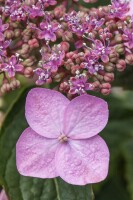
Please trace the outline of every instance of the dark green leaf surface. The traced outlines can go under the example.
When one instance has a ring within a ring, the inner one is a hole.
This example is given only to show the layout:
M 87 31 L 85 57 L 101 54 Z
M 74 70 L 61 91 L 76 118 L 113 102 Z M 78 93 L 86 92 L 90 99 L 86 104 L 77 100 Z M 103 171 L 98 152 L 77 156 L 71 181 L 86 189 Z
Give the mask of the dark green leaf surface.
M 126 172 L 125 176 L 128 183 L 128 189 L 130 193 L 131 197 L 131 200 L 133 200 L 133 138 L 130 140 L 129 140 L 124 144 L 122 149 L 124 157 L 126 162 L 125 166 Z
M 110 150 L 110 168 L 108 177 L 106 181 L 95 186 L 94 189 L 94 193 L 96 193 L 96 200 L 133 200 L 133 92 L 123 92 L 119 94 L 121 95 L 116 95 L 109 97 L 106 98 L 109 104 L 110 118 L 109 123 L 101 134 L 102 137 L 104 138 L 108 145 Z
M 17 171 L 16 167 L 15 154 L 15 149 L 16 143 L 19 137 L 22 132 L 27 126 L 25 119 L 24 111 L 25 99 L 27 92 L 24 92 L 16 102 L 13 107 L 8 114 L 2 128 L 0 136 L 0 183 L 5 189 L 10 199 L 11 200 L 93 200 L 93 195 L 92 190 L 90 185 L 81 187 L 79 186 L 74 186 L 66 183 L 59 178 L 53 179 L 46 179 L 48 180 L 34 178 L 26 177 L 21 176 Z

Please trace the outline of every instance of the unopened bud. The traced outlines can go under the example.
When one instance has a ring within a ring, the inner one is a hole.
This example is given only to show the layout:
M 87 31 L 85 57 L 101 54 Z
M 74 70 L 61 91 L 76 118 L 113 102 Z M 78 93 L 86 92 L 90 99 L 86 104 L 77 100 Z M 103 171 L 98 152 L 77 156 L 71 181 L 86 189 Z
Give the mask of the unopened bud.
M 29 78 L 33 77 L 34 74 L 33 71 L 32 67 L 29 67 L 25 68 L 24 72 L 24 76 L 27 78 Z
M 25 0 L 25 4 L 30 6 L 35 4 L 36 2 L 36 0 Z
M 63 77 L 64 77 L 64 73 L 62 71 L 61 73 L 57 73 L 55 77 L 54 75 L 54 81 L 56 82 L 60 82 Z
M 19 29 L 15 29 L 14 32 L 14 36 L 16 37 L 20 37 L 21 36 L 21 32 L 23 32 Z
M 125 51 L 124 46 L 123 44 L 120 44 L 116 46 L 116 52 L 120 54 L 124 54 Z
M 34 56 L 30 56 L 29 58 L 28 56 L 28 60 L 27 58 L 23 63 L 23 65 L 29 67 L 33 66 L 34 62 L 35 64 L 36 58 Z
M 93 89 L 94 90 L 99 90 L 100 86 L 101 85 L 99 81 L 96 81 L 92 83 Z
M 103 81 L 103 76 L 99 74 L 97 74 L 96 77 L 99 81 Z
M 115 52 L 114 52 L 109 55 L 109 59 L 111 63 L 116 63 L 119 57 L 119 54 Z
M 12 39 L 14 36 L 14 32 L 11 30 L 7 30 L 4 32 L 4 36 L 8 39 Z
M 66 82 L 64 82 L 60 84 L 59 90 L 62 92 L 67 93 L 70 88 L 69 84 Z
M 4 83 L 1 88 L 1 93 L 3 94 L 7 93 L 11 91 L 11 88 L 9 83 Z
M 30 48 L 35 48 L 39 47 L 39 45 L 38 40 L 34 38 L 34 39 L 28 41 L 28 45 L 29 43 Z
M 112 82 L 114 79 L 114 73 L 105 73 L 104 77 L 104 81 L 108 82 Z
M 128 54 L 130 55 L 126 55 L 126 59 L 125 60 L 127 64 L 132 65 L 133 65 L 133 54 Z
M 116 43 L 121 43 L 123 40 L 122 35 L 120 34 L 116 34 L 115 39 Z
M 119 72 L 120 71 L 124 71 L 126 67 L 126 63 L 125 60 L 121 59 L 117 61 L 119 62 L 116 64 L 116 67 Z
M 61 42 L 61 49 L 66 52 L 68 52 L 70 47 L 69 43 L 67 42 Z
M 109 62 L 109 63 L 104 66 L 104 67 L 107 73 L 108 72 L 113 72 L 115 67 L 115 65 L 113 63 Z
M 72 32 L 66 31 L 65 31 L 62 36 L 63 41 L 68 41 L 69 42 L 73 40 L 73 36 Z
M 61 38 L 64 32 L 63 29 L 58 29 L 56 33 L 57 38 Z
M 54 9 L 54 14 L 56 18 L 60 18 L 63 17 L 64 14 L 66 10 L 66 8 L 62 5 L 57 7 Z
M 10 86 L 12 90 L 14 90 L 20 87 L 20 81 L 15 79 L 11 81 Z
M 111 90 L 111 85 L 108 83 L 103 83 L 101 86 L 101 92 L 103 95 L 107 95 L 110 94 Z

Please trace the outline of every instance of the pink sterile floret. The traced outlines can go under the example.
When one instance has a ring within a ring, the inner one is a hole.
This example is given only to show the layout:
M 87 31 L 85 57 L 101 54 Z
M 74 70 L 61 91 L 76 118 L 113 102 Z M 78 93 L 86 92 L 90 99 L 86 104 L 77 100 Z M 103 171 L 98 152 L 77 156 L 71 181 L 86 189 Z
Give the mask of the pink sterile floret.
M 0 200 L 8 200 L 8 198 L 4 190 L 3 189 L 0 193 Z
M 70 101 L 63 95 L 57 91 L 41 88 L 36 88 L 29 91 L 26 101 L 26 118 L 30 126 L 30 127 L 24 130 L 17 143 L 16 150 L 17 168 L 22 175 L 43 178 L 51 178 L 59 176 L 67 182 L 76 185 L 84 185 L 90 183 L 95 183 L 103 180 L 108 175 L 109 151 L 107 145 L 101 137 L 97 135 L 105 126 L 108 120 L 108 107 L 106 102 L 99 98 L 89 95 L 82 95 Z
M 124 1 L 129 3 L 129 10 L 127 14 L 128 15 L 132 16 L 133 14 L 133 0 L 122 0 L 124 3 Z

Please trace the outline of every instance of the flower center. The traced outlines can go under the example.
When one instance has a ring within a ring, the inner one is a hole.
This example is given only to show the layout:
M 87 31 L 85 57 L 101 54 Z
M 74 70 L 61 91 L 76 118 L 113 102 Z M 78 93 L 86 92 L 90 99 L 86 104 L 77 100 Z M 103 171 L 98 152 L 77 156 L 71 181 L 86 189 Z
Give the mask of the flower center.
M 66 135 L 62 134 L 58 137 L 59 142 L 63 143 L 61 142 L 67 142 L 68 141 L 68 137 Z

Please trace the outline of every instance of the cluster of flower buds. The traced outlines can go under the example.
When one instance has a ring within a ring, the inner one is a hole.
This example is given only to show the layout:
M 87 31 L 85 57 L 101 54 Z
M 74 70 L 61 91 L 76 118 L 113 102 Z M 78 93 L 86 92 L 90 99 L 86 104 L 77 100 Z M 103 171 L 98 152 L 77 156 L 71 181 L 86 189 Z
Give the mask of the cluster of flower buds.
M 77 0 L 57 0 L 27 0 L 0 0 L 0 75 L 1 84 L 0 88 L 1 94 L 5 93 L 20 87 L 19 75 L 32 79 L 36 85 L 41 85 L 48 84 L 53 86 L 53 83 L 57 86 L 59 91 L 66 94 L 70 97 L 74 95 L 78 95 L 83 94 L 90 90 L 98 91 L 105 95 L 109 94 L 111 90 L 111 83 L 114 79 L 114 74 L 115 70 L 124 71 L 127 65 L 133 65 L 133 17 L 131 8 L 133 3 L 132 1 L 118 0 L 112 0 L 110 5 L 97 8 L 91 8 L 87 9 Z M 84 0 L 85 3 L 93 3 L 97 0 Z

